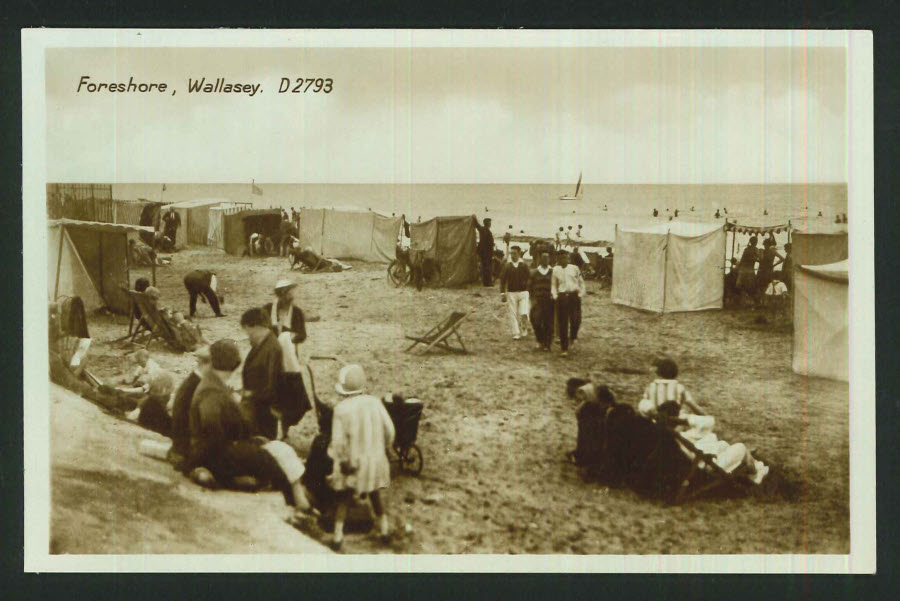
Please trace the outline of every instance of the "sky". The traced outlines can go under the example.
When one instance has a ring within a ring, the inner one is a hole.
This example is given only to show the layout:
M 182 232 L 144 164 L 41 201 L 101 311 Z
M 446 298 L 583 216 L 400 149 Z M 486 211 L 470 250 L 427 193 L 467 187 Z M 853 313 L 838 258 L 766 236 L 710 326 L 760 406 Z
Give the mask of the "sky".
M 586 183 L 790 183 L 847 181 L 846 50 L 841 47 L 750 47 L 418 48 L 65 48 L 46 50 L 47 181 L 94 182 L 327 183 L 573 183 L 582 171 Z M 97 82 L 167 82 L 166 94 L 120 94 L 75 92 L 82 74 Z M 263 86 L 257 96 L 187 94 L 187 79 L 203 77 Z M 331 77 L 332 93 L 277 94 L 281 77 Z

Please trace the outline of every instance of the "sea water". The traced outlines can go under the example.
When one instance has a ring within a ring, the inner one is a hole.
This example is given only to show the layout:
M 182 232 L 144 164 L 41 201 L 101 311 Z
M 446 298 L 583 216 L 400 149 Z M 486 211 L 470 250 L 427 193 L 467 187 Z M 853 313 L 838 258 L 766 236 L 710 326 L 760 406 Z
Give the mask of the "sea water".
M 582 224 L 582 239 L 613 241 L 616 227 L 633 227 L 670 221 L 722 222 L 725 218 L 749 226 L 791 224 L 801 228 L 832 225 L 836 215 L 848 212 L 847 184 L 584 184 L 582 196 L 576 200 L 560 200 L 561 196 L 574 194 L 574 185 L 538 184 L 271 184 L 256 182 L 261 195 L 251 194 L 251 184 L 167 184 L 164 192 L 161 184 L 113 184 L 113 198 L 125 200 L 143 199 L 175 202 L 200 198 L 221 198 L 238 202 L 252 202 L 255 208 L 351 208 L 374 211 L 387 215 L 405 215 L 409 222 L 424 221 L 436 216 L 475 215 L 479 220 L 490 216 L 495 239 L 506 233 L 551 237 L 561 227 L 573 234 Z M 718 209 L 721 217 L 714 217 Z

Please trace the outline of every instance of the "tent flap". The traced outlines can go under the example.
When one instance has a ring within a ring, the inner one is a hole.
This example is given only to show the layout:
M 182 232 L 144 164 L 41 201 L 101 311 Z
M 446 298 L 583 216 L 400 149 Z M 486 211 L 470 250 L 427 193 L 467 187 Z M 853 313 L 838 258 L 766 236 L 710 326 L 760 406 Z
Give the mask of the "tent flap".
M 792 367 L 796 373 L 845 381 L 849 381 L 849 331 L 848 286 L 847 280 L 828 274 L 821 276 L 813 269 L 796 269 L 794 280 L 794 333 Z
M 666 240 L 666 234 L 632 232 L 619 229 L 616 233 L 615 252 L 611 298 L 613 303 L 656 312 L 662 312 L 664 307 L 664 291 Z
M 664 312 L 670 312 L 701 310 L 722 308 L 723 304 L 724 281 L 725 231 L 720 228 L 698 237 L 685 237 L 669 234 L 667 249 Z

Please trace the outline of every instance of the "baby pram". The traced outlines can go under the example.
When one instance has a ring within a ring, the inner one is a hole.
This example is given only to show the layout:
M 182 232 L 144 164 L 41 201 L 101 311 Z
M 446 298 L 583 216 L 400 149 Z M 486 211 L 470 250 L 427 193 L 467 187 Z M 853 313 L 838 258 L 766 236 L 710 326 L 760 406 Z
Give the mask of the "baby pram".
M 393 445 L 393 450 L 401 470 L 414 475 L 420 474 L 423 468 L 423 455 L 416 443 L 419 422 L 423 409 L 423 404 L 420 400 L 412 398 L 404 399 L 398 395 L 384 397 L 383 403 L 393 423 L 395 430 L 395 437 Z

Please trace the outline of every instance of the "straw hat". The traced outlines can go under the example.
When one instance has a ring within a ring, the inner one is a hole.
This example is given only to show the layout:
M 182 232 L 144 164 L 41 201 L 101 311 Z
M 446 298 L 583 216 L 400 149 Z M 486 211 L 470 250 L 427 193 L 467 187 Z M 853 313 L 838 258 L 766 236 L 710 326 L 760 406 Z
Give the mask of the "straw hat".
M 355 364 L 343 366 L 338 375 L 338 381 L 335 385 L 335 390 L 340 394 L 346 396 L 350 396 L 362 393 L 366 387 L 366 377 L 362 367 Z
M 279 279 L 276 283 L 274 290 L 277 293 L 281 291 L 295 287 L 297 284 L 291 280 L 285 279 Z

